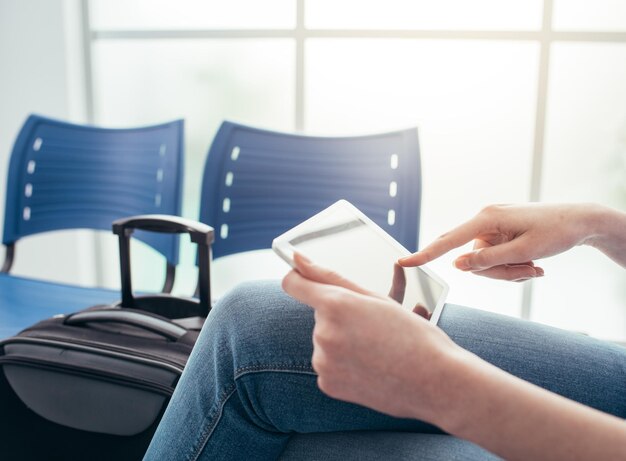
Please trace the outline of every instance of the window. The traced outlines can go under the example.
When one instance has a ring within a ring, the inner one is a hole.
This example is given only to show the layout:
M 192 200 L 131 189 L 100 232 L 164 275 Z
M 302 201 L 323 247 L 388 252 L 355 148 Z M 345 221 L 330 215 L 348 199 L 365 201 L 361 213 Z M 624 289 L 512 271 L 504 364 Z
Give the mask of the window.
M 484 205 L 495 202 L 552 201 L 597 201 L 626 209 L 626 87 L 626 23 L 623 2 L 580 0 L 270 0 L 205 1 L 90 0 L 87 29 L 89 39 L 92 115 L 95 122 L 107 125 L 154 123 L 183 116 L 187 122 L 185 216 L 197 218 L 200 178 L 207 149 L 220 121 L 229 118 L 254 125 L 282 130 L 301 130 L 315 134 L 353 134 L 419 126 L 423 166 L 422 245 L 477 212 Z M 432 266 L 451 286 L 449 301 L 533 319 L 611 339 L 626 339 L 626 273 L 602 256 L 583 249 L 545 261 L 547 277 L 521 286 L 463 274 L 451 268 L 452 255 L 443 258 Z M 195 276 L 190 272 L 181 274 L 177 288 L 184 292 L 191 290 Z M 185 246 L 183 265 L 193 264 L 193 249 Z M 159 276 L 143 273 L 146 282 Z M 272 254 L 264 262 L 273 265 Z

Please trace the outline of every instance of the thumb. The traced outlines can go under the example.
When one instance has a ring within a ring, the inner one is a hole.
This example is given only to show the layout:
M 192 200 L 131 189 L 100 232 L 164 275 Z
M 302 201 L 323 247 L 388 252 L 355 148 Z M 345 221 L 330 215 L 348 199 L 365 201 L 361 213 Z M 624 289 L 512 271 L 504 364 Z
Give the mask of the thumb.
M 326 268 L 313 263 L 306 257 L 300 253 L 294 252 L 294 261 L 296 270 L 304 277 L 310 280 L 320 283 L 342 287 L 362 294 L 371 294 L 366 290 L 335 272 Z
M 498 245 L 478 249 L 460 256 L 455 260 L 454 265 L 459 269 L 465 271 L 482 271 L 497 266 L 508 264 L 518 264 L 527 263 L 534 258 L 529 249 L 529 245 L 522 237 L 514 240 Z
M 293 258 L 295 265 L 295 269 L 304 277 L 316 282 L 335 285 L 341 284 L 343 280 L 339 274 L 322 266 L 315 264 L 308 258 L 302 254 L 295 251 Z

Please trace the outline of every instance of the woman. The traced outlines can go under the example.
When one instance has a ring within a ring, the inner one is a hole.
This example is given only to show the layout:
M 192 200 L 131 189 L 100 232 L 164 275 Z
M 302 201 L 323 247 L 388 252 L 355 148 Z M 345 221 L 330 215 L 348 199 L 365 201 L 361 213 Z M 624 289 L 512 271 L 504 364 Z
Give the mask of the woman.
M 224 298 L 210 315 L 186 369 L 148 451 L 145 459 L 278 459 L 294 433 L 375 430 L 449 433 L 438 446 L 440 458 L 490 458 L 490 452 L 508 459 L 626 459 L 626 396 L 626 349 L 577 334 L 467 308 L 447 305 L 437 326 L 398 307 L 394 300 L 373 294 L 297 255 L 296 268 L 283 279 L 283 290 L 298 302 L 284 295 L 274 283 L 245 284 Z M 456 259 L 456 268 L 503 280 L 521 281 L 545 275 L 533 261 L 560 253 L 576 245 L 591 245 L 626 268 L 626 214 L 599 205 L 533 205 L 487 207 L 468 222 L 443 235 L 421 251 L 399 261 L 404 266 L 422 265 L 472 240 L 475 250 Z M 419 448 L 427 452 L 429 443 Z

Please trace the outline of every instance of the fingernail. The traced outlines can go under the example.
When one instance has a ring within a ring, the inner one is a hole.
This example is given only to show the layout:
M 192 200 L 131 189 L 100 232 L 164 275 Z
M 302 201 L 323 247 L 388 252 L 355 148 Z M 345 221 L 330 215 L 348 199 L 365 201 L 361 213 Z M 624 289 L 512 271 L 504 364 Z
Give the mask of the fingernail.
M 470 269 L 471 269 L 471 267 L 469 261 L 469 257 L 458 257 L 453 263 L 454 266 L 458 269 L 466 271 Z

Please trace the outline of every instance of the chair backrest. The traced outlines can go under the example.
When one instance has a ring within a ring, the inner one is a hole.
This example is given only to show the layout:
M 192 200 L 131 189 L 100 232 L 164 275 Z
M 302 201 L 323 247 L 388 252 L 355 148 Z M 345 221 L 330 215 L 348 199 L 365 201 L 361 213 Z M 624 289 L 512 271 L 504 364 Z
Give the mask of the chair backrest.
M 110 231 L 112 221 L 126 216 L 154 213 L 180 215 L 182 200 L 183 148 L 183 121 L 179 120 L 159 125 L 127 129 L 109 129 L 67 123 L 31 114 L 24 124 L 13 147 L 8 173 L 3 243 L 9 245 L 26 236 L 48 231 L 67 229 L 93 229 Z M 169 263 L 175 266 L 178 262 L 179 245 L 177 236 L 138 232 L 133 235 L 164 255 Z
M 416 128 L 382 134 L 352 137 L 319 137 L 296 135 L 257 129 L 225 121 L 213 141 L 206 161 L 203 179 L 200 220 L 216 229 L 216 238 L 213 248 L 213 258 L 251 250 L 270 248 L 273 238 L 340 199 L 347 199 L 411 251 L 417 249 L 421 195 L 420 157 Z

